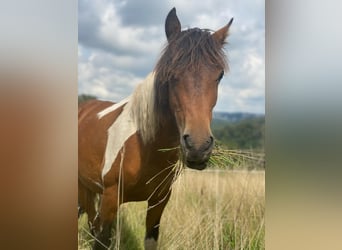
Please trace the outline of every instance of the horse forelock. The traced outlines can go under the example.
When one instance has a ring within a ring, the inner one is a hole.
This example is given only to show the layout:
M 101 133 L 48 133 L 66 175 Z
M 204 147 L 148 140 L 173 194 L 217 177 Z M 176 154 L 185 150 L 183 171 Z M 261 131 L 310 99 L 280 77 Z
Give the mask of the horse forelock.
M 196 71 L 200 70 L 200 66 L 205 66 L 209 68 L 219 68 L 227 71 L 228 66 L 222 43 L 215 40 L 209 30 L 196 28 L 192 28 L 184 31 L 172 38 L 164 49 L 158 62 L 155 68 L 156 76 L 156 80 L 158 84 L 162 84 L 168 82 L 174 77 L 179 75 L 187 71 Z

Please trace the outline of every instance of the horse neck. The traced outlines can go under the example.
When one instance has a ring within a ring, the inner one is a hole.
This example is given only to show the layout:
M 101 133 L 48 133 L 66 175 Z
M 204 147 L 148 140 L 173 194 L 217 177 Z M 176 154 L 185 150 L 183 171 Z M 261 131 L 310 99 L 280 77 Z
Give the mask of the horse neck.
M 179 146 L 179 134 L 177 126 L 175 119 L 172 114 L 169 110 L 167 112 L 163 113 L 163 116 L 159 122 L 158 130 L 155 137 L 154 142 L 154 144 L 159 146 L 162 148 L 173 148 Z
M 176 122 L 167 101 L 164 97 L 161 104 L 158 99 L 157 101 L 156 94 L 166 97 L 168 94 L 167 88 L 163 84 L 162 92 L 157 92 L 155 77 L 154 71 L 153 73 L 152 71 L 140 85 L 138 85 L 130 100 L 129 105 L 133 119 L 135 122 L 140 133 L 144 146 L 151 145 L 155 145 L 161 148 L 171 148 L 179 145 L 179 135 Z

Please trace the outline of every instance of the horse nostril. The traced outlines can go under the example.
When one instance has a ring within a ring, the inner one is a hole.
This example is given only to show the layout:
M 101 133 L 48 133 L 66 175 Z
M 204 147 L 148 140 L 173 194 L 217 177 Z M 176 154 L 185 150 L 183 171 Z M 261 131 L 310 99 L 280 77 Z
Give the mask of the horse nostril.
M 206 149 L 208 149 L 213 145 L 214 141 L 214 140 L 213 136 L 211 136 L 207 139 L 206 143 L 207 147 Z
M 183 135 L 183 139 L 186 147 L 187 148 L 189 149 L 193 147 L 193 145 L 190 139 L 190 136 L 188 134 L 184 134 L 186 135 Z

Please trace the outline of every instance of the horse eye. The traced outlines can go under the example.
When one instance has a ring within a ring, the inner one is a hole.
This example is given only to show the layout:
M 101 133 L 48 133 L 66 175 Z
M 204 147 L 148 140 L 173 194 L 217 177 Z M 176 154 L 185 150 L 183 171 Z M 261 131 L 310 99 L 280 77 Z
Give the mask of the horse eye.
M 219 82 L 220 82 L 220 81 L 222 78 L 224 74 L 224 71 L 222 71 L 216 81 Z

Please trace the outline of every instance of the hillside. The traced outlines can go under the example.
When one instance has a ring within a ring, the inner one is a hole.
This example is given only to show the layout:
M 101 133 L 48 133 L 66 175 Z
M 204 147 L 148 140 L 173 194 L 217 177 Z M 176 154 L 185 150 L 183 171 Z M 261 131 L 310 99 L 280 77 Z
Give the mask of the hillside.
M 232 122 L 238 122 L 242 120 L 256 118 L 260 117 L 264 117 L 264 115 L 262 114 L 258 114 L 242 112 L 214 112 L 213 115 L 213 120 L 219 121 Z
M 219 113 L 214 113 L 213 117 L 212 126 L 212 131 L 216 139 L 221 143 L 227 147 L 233 149 L 263 149 L 264 145 L 265 123 L 265 115 L 246 113 L 227 113 L 221 112 Z

